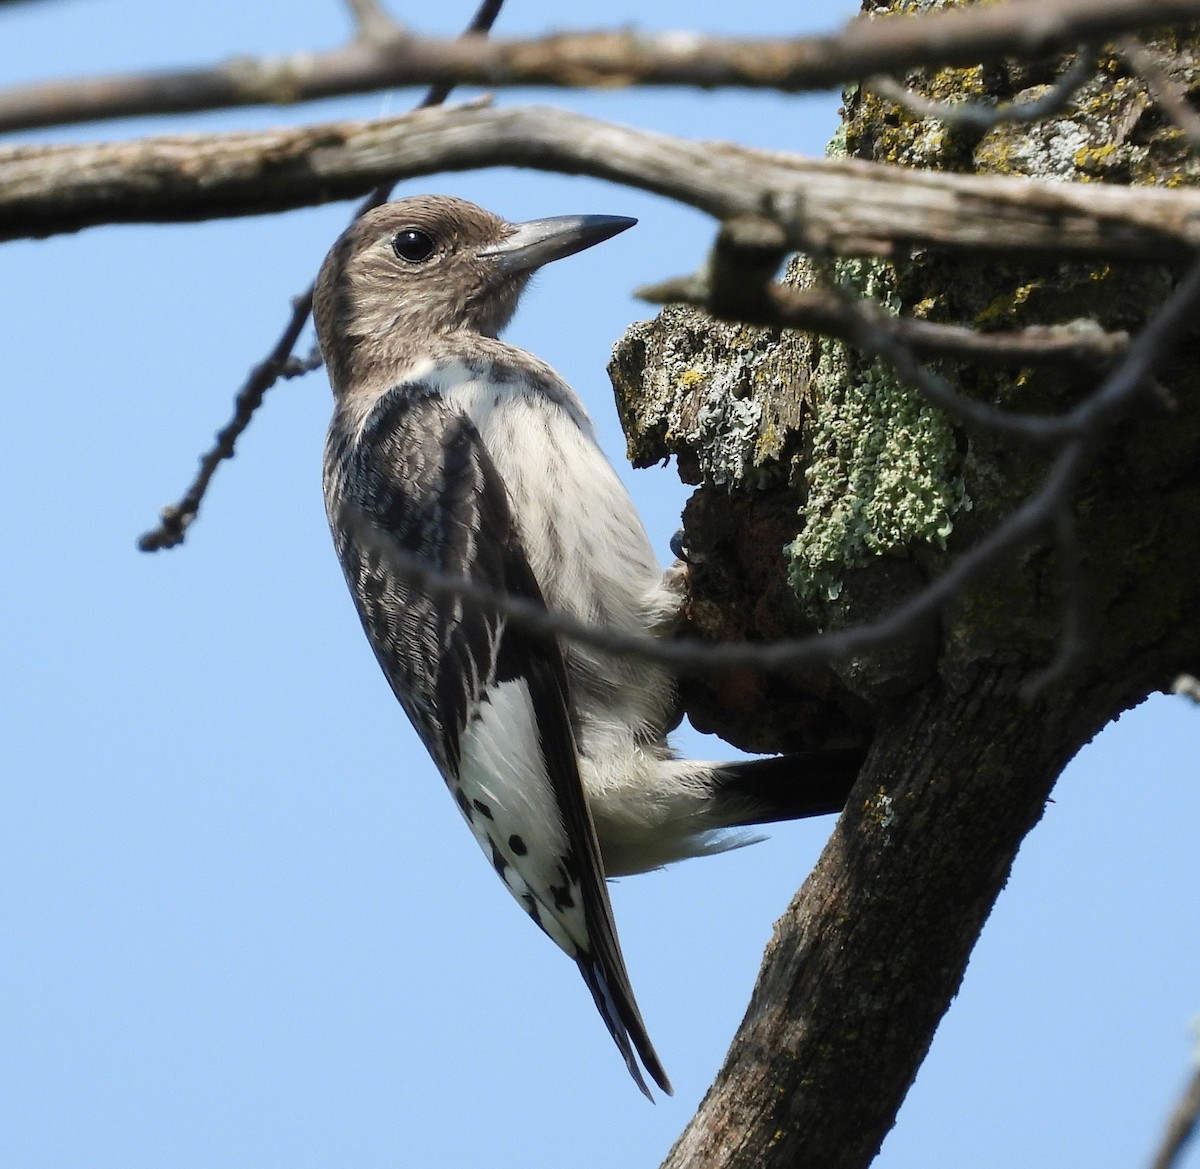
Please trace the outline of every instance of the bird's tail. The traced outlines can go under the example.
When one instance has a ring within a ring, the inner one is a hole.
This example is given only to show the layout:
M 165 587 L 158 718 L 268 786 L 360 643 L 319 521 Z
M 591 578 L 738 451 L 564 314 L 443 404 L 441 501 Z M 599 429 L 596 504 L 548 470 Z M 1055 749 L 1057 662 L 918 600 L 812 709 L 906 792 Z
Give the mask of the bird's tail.
M 865 748 L 839 748 L 738 761 L 715 765 L 711 774 L 711 796 L 716 805 L 716 817 L 725 827 L 743 827 L 839 812 L 844 806 L 866 756 Z
M 602 966 L 592 955 L 581 951 L 574 957 L 599 1011 L 622 1055 L 633 1079 L 647 1099 L 654 1100 L 643 1076 L 638 1059 L 662 1091 L 668 1095 L 673 1095 L 673 1089 L 649 1038 L 626 978 L 618 977 L 614 987 Z

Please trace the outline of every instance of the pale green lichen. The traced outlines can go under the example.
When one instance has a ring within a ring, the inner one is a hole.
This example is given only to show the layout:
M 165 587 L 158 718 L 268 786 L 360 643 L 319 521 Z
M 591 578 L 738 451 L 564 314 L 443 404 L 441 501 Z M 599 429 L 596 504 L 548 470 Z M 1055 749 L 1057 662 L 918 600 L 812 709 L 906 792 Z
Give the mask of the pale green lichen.
M 839 596 L 844 569 L 864 564 L 873 556 L 902 553 L 917 541 L 943 549 L 953 527 L 953 515 L 971 504 L 959 472 L 954 433 L 946 418 L 880 364 L 859 362 L 840 342 L 823 343 L 813 382 L 822 388 L 809 429 L 809 454 L 802 470 L 808 493 L 802 512 L 803 528 L 785 550 L 790 559 L 789 580 L 801 600 L 833 600 Z M 856 260 L 839 266 L 839 276 L 883 304 L 894 307 L 888 266 Z

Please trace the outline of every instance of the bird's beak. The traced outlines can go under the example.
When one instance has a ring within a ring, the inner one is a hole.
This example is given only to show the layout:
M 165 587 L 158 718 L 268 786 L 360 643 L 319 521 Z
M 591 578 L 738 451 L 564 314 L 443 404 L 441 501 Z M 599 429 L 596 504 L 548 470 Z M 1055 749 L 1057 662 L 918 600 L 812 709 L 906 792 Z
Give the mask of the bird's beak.
M 552 261 L 569 256 L 606 240 L 635 225 L 637 220 L 629 217 L 600 215 L 550 217 L 511 225 L 510 234 L 501 242 L 481 250 L 477 255 L 494 259 L 498 270 L 506 275 L 532 271 Z

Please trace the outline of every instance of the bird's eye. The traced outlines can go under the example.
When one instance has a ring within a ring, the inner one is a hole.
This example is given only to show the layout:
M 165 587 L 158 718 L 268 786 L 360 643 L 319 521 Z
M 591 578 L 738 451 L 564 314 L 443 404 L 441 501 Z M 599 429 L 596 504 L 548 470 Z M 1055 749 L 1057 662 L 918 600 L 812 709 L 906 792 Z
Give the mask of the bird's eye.
M 419 263 L 428 259 L 434 250 L 434 240 L 427 232 L 414 228 L 409 228 L 401 231 L 393 238 L 392 245 L 395 252 L 401 259 L 413 263 Z

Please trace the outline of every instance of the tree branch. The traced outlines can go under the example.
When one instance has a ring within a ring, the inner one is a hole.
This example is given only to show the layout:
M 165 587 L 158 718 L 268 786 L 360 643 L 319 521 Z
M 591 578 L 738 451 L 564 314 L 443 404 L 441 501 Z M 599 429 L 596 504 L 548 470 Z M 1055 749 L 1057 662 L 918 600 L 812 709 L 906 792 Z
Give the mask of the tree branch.
M 1069 511 L 1105 418 L 1112 421 L 1194 318 L 1200 283 L 1198 263 L 1132 345 L 1122 365 L 1089 400 L 1073 409 L 1079 435 L 1064 445 L 1038 493 L 922 594 L 940 589 L 985 551 L 1051 524 L 1070 527 L 1058 533 L 1068 615 L 1066 634 L 1050 666 L 1032 677 L 985 654 L 928 684 L 917 696 L 889 708 L 873 740 L 871 756 L 817 866 L 778 925 L 745 1018 L 713 1086 L 669 1155 L 662 1169 L 818 1165 L 825 1169 L 865 1169 L 876 1153 L 958 987 L 970 953 L 1025 835 L 1037 822 L 1055 779 L 1075 749 L 1111 717 L 1146 692 L 1148 673 L 1133 664 L 1145 645 L 1127 646 L 1120 667 L 1101 659 L 1079 674 L 1079 552 Z M 951 595 L 963 599 L 964 575 Z
M 731 87 L 799 92 L 829 88 L 880 73 L 899 73 L 918 66 L 972 65 L 1014 55 L 1032 56 L 1073 49 L 1078 43 L 1200 18 L 1200 0 L 1028 0 L 884 20 L 853 20 L 837 34 L 789 39 L 735 39 L 676 33 L 603 32 L 562 34 L 534 40 L 449 40 L 419 37 L 362 38 L 332 51 L 261 59 L 237 58 L 220 65 L 167 72 L 118 75 L 27 85 L 0 91 L 0 132 L 129 116 L 166 114 L 258 104 L 290 104 L 338 95 L 434 83 L 479 85 L 489 88 L 541 86 L 563 87 L 688 86 L 709 89 Z
M 1200 1125 L 1200 1066 L 1193 1072 L 1167 1123 L 1161 1142 L 1151 1163 L 1151 1169 L 1172 1169 L 1179 1164 L 1179 1159 Z
M 568 111 L 542 107 L 491 109 L 469 105 L 365 122 L 341 122 L 252 133 L 163 137 L 102 144 L 11 147 L 0 152 L 0 239 L 44 236 L 109 222 L 176 222 L 277 211 L 359 196 L 382 182 L 452 170 L 516 166 L 602 178 L 651 191 L 700 208 L 720 219 L 753 213 L 782 226 L 787 247 L 810 252 L 849 255 L 896 255 L 913 246 L 934 246 L 1018 255 L 1040 254 L 1173 261 L 1200 244 L 1200 192 L 1131 188 L 1094 183 L 1057 183 L 906 170 L 850 159 L 816 159 L 719 143 L 692 141 L 604 122 Z
M 1045 443 L 1080 433 L 1074 412 L 1062 415 L 1026 414 L 999 409 L 959 394 L 946 379 L 917 360 L 921 352 L 967 360 L 1033 365 L 1067 362 L 1096 366 L 1107 364 L 1128 346 L 1128 336 L 1107 334 L 1092 322 L 1079 322 L 1079 327 L 1033 327 L 1008 334 L 985 334 L 967 328 L 900 317 L 834 281 L 830 287 L 795 288 L 770 279 L 786 254 L 779 225 L 754 216 L 725 220 L 703 271 L 641 288 L 636 294 L 653 303 L 684 303 L 704 309 L 718 318 L 763 326 L 800 328 L 841 339 L 887 364 L 928 400 L 956 419 L 983 429 Z
M 768 327 L 802 329 L 858 344 L 872 352 L 881 348 L 884 340 L 906 349 L 909 354 L 963 361 L 982 361 L 1015 366 L 1056 365 L 1094 367 L 1108 365 L 1126 349 L 1129 339 L 1126 333 L 1108 333 L 1094 323 L 1082 321 L 1058 326 L 1033 326 L 1010 332 L 985 333 L 967 327 L 896 316 L 865 300 L 851 306 L 841 294 L 820 286 L 802 289 L 770 281 L 753 300 L 738 298 L 732 304 L 714 300 L 711 283 L 702 276 L 695 275 L 656 283 L 636 289 L 634 294 L 654 304 L 681 303 L 704 309 L 720 319 Z M 881 339 L 873 344 L 862 344 L 865 330 L 877 331 Z
M 1075 95 L 1094 73 L 1097 66 L 1097 53 L 1093 47 L 1083 46 L 1074 60 L 1047 92 L 1033 100 L 990 105 L 975 101 L 945 102 L 932 101 L 887 77 L 873 77 L 866 84 L 878 95 L 899 105 L 917 117 L 924 119 L 936 119 L 954 128 L 968 128 L 981 134 L 1003 123 L 1026 124 L 1042 120 L 1060 112 L 1068 106 Z
M 892 1123 L 940 1018 L 957 990 L 970 952 L 1007 875 L 1020 842 L 1038 820 L 1055 778 L 1079 741 L 1098 730 L 1094 715 L 1074 704 L 1021 703 L 1014 673 L 994 664 L 980 668 L 962 690 L 929 686 L 879 727 L 865 768 L 812 874 L 775 928 L 750 1005 L 718 1078 L 664 1163 L 663 1169 L 781 1169 L 800 1166 L 828 1169 L 866 1169 Z

